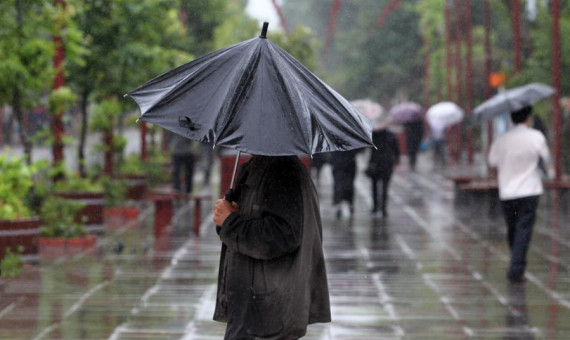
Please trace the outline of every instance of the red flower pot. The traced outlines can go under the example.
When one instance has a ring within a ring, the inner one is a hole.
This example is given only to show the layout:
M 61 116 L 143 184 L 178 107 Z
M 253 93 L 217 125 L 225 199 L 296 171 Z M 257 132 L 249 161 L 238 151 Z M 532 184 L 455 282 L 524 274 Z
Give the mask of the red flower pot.
M 24 246 L 23 254 L 36 254 L 38 250 L 38 238 L 40 231 L 40 221 L 39 217 L 32 217 L 28 218 L 25 218 L 13 220 L 0 220 L 0 259 L 4 257 L 7 248 L 10 248 L 14 253 L 19 246 Z

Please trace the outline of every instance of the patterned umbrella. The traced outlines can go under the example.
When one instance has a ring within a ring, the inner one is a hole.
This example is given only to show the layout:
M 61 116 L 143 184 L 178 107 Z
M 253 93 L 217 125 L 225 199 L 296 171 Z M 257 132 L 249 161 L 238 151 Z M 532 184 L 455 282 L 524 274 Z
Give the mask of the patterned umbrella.
M 424 116 L 424 110 L 421 105 L 417 103 L 409 101 L 411 102 L 404 102 L 396 105 L 391 108 L 389 112 L 389 117 L 392 122 L 400 124 L 404 124 L 410 122 L 416 121 L 423 120 Z

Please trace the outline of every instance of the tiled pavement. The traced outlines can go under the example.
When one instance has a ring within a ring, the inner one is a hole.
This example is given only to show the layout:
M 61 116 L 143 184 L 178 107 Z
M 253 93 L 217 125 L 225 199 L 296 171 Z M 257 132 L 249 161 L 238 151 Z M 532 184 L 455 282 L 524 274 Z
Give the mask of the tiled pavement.
M 391 188 L 390 217 L 385 219 L 368 214 L 370 204 L 367 179 L 359 174 L 356 185 L 357 204 L 354 218 L 344 216 L 336 221 L 331 203 L 330 172 L 326 167 L 319 184 L 333 322 L 310 326 L 306 339 L 331 340 L 390 339 L 570 339 L 570 242 L 568 198 L 549 193 L 543 197 L 530 252 L 526 283 L 514 285 L 506 282 L 504 275 L 508 260 L 508 251 L 504 238 L 505 229 L 500 213 L 493 213 L 494 202 L 462 201 L 455 197 L 453 183 L 427 166 L 412 174 L 403 166 L 395 175 Z M 153 206 L 143 206 L 143 213 L 139 221 L 111 230 L 106 230 L 97 256 L 84 256 L 46 261 L 30 266 L 17 280 L 3 281 L 0 286 L 0 339 L 188 339 L 223 339 L 224 325 L 212 320 L 220 245 L 211 224 L 210 206 L 203 209 L 204 224 L 199 238 L 191 235 L 192 220 L 190 206 L 181 203 L 173 224 L 158 240 L 153 238 Z M 123 252 L 116 251 L 118 242 L 125 244 Z

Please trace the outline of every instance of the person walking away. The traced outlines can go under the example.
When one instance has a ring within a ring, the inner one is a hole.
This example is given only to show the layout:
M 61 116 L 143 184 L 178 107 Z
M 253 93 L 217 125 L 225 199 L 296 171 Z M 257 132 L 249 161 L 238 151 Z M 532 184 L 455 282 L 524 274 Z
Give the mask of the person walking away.
M 177 134 L 171 134 L 170 139 L 171 152 L 173 171 L 172 170 L 173 189 L 178 192 L 183 192 L 187 194 L 191 193 L 193 189 L 193 180 L 194 166 L 195 162 L 194 157 L 193 143 L 191 140 Z M 182 171 L 184 171 L 184 191 L 182 191 L 182 181 L 181 179 Z
M 200 167 L 203 172 L 203 182 L 205 186 L 208 186 L 210 183 L 211 168 L 212 168 L 214 157 L 214 149 L 212 144 L 204 143 L 200 143 Z
M 386 128 L 373 131 L 372 138 L 376 149 L 371 149 L 371 153 L 366 171 L 366 175 L 371 178 L 371 193 L 373 202 L 373 206 L 371 210 L 372 215 L 377 213 L 379 207 L 378 200 L 378 182 L 382 181 L 382 190 L 381 211 L 383 217 L 388 217 L 387 208 L 389 186 L 394 167 L 399 163 L 400 151 L 397 136 Z
M 409 122 L 404 124 L 404 132 L 406 140 L 406 146 L 407 152 L 409 159 L 410 169 L 415 172 L 417 160 L 417 156 L 421 142 L 423 138 L 423 120 L 418 121 Z
M 433 158 L 434 162 L 434 169 L 442 168 L 446 166 L 445 149 L 445 128 L 442 126 L 431 126 L 431 132 L 432 144 L 434 152 Z
M 351 218 L 354 212 L 354 182 L 356 175 L 356 155 L 361 150 L 351 150 L 349 151 L 339 151 L 331 152 L 329 161 L 332 167 L 333 183 L 333 204 L 336 208 L 336 216 L 338 220 L 342 215 L 342 207 L 344 202 L 347 202 Z
M 511 114 L 511 118 L 515 126 L 492 143 L 488 157 L 488 161 L 491 166 L 497 168 L 498 174 L 499 194 L 507 227 L 507 240 L 511 253 L 510 264 L 507 273 L 507 279 L 512 282 L 520 282 L 524 280 L 527 252 L 531 240 L 535 218 L 540 196 L 543 192 L 543 187 L 539 169 L 539 159 L 543 160 L 545 164 L 549 164 L 550 154 L 545 137 L 541 132 L 530 127 L 531 121 L 532 108 L 528 106 Z
M 325 152 L 326 153 L 318 153 L 313 155 L 311 162 L 311 168 L 313 173 L 313 177 L 317 186 L 319 185 L 321 172 L 323 168 L 328 162 L 329 154 Z
M 296 156 L 254 156 L 241 166 L 232 203 L 221 199 L 216 202 L 214 209 L 214 220 L 222 245 L 214 320 L 228 323 L 224 339 L 298 339 L 305 335 L 308 324 L 331 321 L 329 296 L 322 242 L 322 227 L 317 193 L 308 171 Z

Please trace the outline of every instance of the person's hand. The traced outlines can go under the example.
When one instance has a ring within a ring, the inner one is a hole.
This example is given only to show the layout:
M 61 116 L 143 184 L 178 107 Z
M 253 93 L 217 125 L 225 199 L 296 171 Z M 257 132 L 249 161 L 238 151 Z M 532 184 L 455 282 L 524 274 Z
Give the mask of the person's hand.
M 238 211 L 239 207 L 235 202 L 231 203 L 224 199 L 218 199 L 214 207 L 214 215 L 213 219 L 215 223 L 215 225 L 219 226 L 223 225 L 224 222 L 229 215 L 233 212 Z

